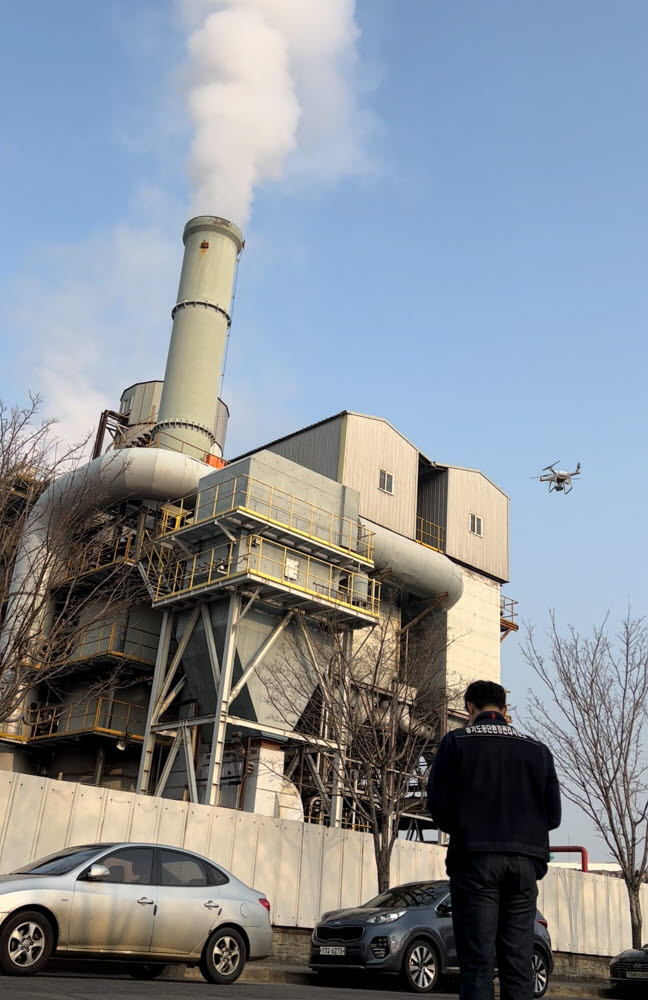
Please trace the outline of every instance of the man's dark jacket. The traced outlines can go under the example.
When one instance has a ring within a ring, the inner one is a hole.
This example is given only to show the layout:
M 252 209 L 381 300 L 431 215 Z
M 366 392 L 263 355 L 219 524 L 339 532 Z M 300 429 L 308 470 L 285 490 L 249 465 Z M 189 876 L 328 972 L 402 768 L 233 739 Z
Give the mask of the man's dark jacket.
M 428 808 L 436 827 L 450 834 L 447 862 L 450 871 L 455 860 L 472 853 L 501 853 L 529 856 L 534 862 L 539 876 L 545 875 L 549 855 L 548 831 L 559 827 L 561 819 L 560 790 L 551 753 L 545 745 L 521 733 L 507 723 L 503 715 L 488 711 L 480 714 L 472 725 L 449 732 L 440 743 L 428 784 Z

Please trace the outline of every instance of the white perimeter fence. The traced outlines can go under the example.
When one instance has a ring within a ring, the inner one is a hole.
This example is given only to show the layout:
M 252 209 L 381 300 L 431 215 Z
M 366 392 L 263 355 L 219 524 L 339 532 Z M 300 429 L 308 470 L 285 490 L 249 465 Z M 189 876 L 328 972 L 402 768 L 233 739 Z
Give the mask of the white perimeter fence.
M 273 922 L 276 926 L 312 928 L 321 912 L 365 901 L 377 892 L 372 838 L 368 834 L 338 830 L 215 807 L 0 771 L 0 872 L 7 872 L 33 859 L 67 846 L 97 842 L 146 841 L 184 847 L 210 857 L 250 885 L 266 893 L 272 904 Z M 560 868 L 551 870 L 540 884 L 539 906 L 548 921 L 555 951 L 611 956 L 631 944 L 627 894 L 622 880 Z M 394 848 L 391 884 L 445 876 L 443 848 L 400 840 Z M 648 888 L 642 888 L 645 936 L 648 940 Z

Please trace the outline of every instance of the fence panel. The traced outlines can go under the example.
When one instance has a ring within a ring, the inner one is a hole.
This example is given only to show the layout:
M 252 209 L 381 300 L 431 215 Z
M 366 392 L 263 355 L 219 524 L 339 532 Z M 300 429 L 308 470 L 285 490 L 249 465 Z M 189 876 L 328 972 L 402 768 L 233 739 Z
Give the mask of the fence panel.
M 102 842 L 117 842 L 132 839 L 130 835 L 131 821 L 135 797 L 133 793 L 109 790 L 105 797 L 103 819 L 99 836 Z
M 354 831 L 346 830 L 344 831 L 334 831 L 341 835 L 343 843 L 342 870 L 340 876 L 340 906 L 344 907 L 356 905 L 361 902 L 361 881 L 363 858 L 363 837 L 357 835 Z
M 207 854 L 209 844 L 212 810 L 207 806 L 199 804 L 189 804 L 183 846 L 187 849 L 203 855 Z
M 289 927 L 297 926 L 298 901 L 302 847 L 302 838 L 303 824 L 292 821 L 280 820 L 279 851 L 277 869 L 276 900 L 274 914 L 274 918 L 277 924 Z
M 135 841 L 158 842 L 158 826 L 160 818 L 160 811 L 161 799 L 141 795 L 137 795 L 131 822 L 131 831 L 130 840 Z
M 297 925 L 307 927 L 315 923 L 320 915 L 320 888 L 321 884 L 324 840 L 323 829 L 320 825 L 304 824 L 303 829 L 297 917 Z M 261 837 L 259 847 L 261 850 Z
M 8 871 L 65 846 L 111 840 L 149 841 L 181 846 L 205 854 L 250 885 L 266 893 L 272 904 L 274 922 L 279 926 L 311 928 L 323 911 L 367 901 L 378 892 L 372 837 L 366 833 L 337 830 L 224 809 L 0 771 L 0 871 Z M 551 868 L 539 887 L 539 906 L 548 921 L 555 951 L 610 956 L 630 946 L 631 940 L 627 892 L 621 879 L 585 874 L 575 870 Z M 398 841 L 393 849 L 392 882 L 444 877 L 444 851 L 435 845 Z M 648 886 L 641 889 L 646 935 L 648 939 Z
M 343 861 L 343 842 L 340 831 L 324 828 L 323 854 L 322 861 L 322 875 L 320 899 L 320 908 L 322 912 L 340 908 L 341 884 Z
M 253 886 L 265 894 L 270 901 L 272 908 L 272 916 L 274 920 L 275 903 L 277 892 L 279 846 L 281 833 L 278 823 L 275 819 L 267 817 L 259 817 L 256 853 L 254 863 Z
M 0 871 L 7 872 L 23 865 L 32 858 L 36 857 L 35 846 L 39 838 L 41 808 L 47 783 L 46 779 L 24 775 L 13 775 L 15 786 L 10 808 L 10 817 L 5 829 L 0 857 Z
M 76 812 L 75 800 L 82 793 L 80 786 L 53 781 L 47 783 L 44 790 L 41 817 L 35 831 L 33 854 L 37 857 L 43 856 L 63 848 L 69 843 L 67 837 L 70 824 L 70 817 Z

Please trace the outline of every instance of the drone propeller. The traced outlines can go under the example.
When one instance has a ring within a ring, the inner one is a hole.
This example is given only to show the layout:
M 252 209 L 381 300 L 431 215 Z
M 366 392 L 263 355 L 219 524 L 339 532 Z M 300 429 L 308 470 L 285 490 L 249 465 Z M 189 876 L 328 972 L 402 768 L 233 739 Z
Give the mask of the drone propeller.
M 555 466 L 559 463 L 560 460 L 556 460 L 552 465 L 549 465 L 542 470 L 544 471 L 553 471 Z

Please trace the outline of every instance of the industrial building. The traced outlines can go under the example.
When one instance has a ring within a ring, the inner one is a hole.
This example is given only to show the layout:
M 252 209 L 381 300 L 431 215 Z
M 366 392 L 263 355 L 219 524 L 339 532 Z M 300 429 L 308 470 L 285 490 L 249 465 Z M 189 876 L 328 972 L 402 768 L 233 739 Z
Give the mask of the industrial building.
M 133 384 L 122 393 L 119 410 L 102 413 L 93 458 L 83 475 L 106 493 L 100 531 L 67 555 L 70 581 L 96 581 L 107 568 L 122 565 L 139 578 L 141 598 L 120 619 L 89 627 L 68 658 L 74 666 L 53 692 L 44 681 L 14 718 L 0 722 L 0 767 L 126 790 L 222 805 L 263 814 L 347 825 L 344 789 L 330 787 L 325 764 L 326 731 L 311 769 L 313 782 L 294 780 L 294 749 L 304 742 L 299 720 L 321 680 L 322 626 L 345 636 L 350 648 L 388 616 L 404 635 L 410 625 L 432 613 L 444 635 L 443 652 L 433 665 L 441 685 L 458 690 L 477 677 L 500 681 L 500 641 L 516 628 L 514 603 L 501 595 L 508 578 L 508 497 L 481 472 L 432 460 L 384 418 L 345 410 L 237 457 L 226 455 L 227 405 L 217 397 L 230 323 L 232 290 L 243 242 L 239 229 L 225 219 L 204 216 L 190 220 L 184 231 L 185 251 L 164 380 Z M 60 484 L 48 487 L 33 505 L 28 536 L 17 554 L 8 615 L 19 613 L 18 595 L 38 562 L 39 520 Z M 289 713 L 279 712 L 260 668 L 289 661 L 301 680 Z M 461 703 L 450 700 L 437 733 L 462 719 Z M 92 695 L 92 678 L 115 668 L 112 689 Z M 129 668 L 127 685 L 119 681 L 122 666 Z M 319 797 L 318 810 L 312 810 L 314 788 Z

